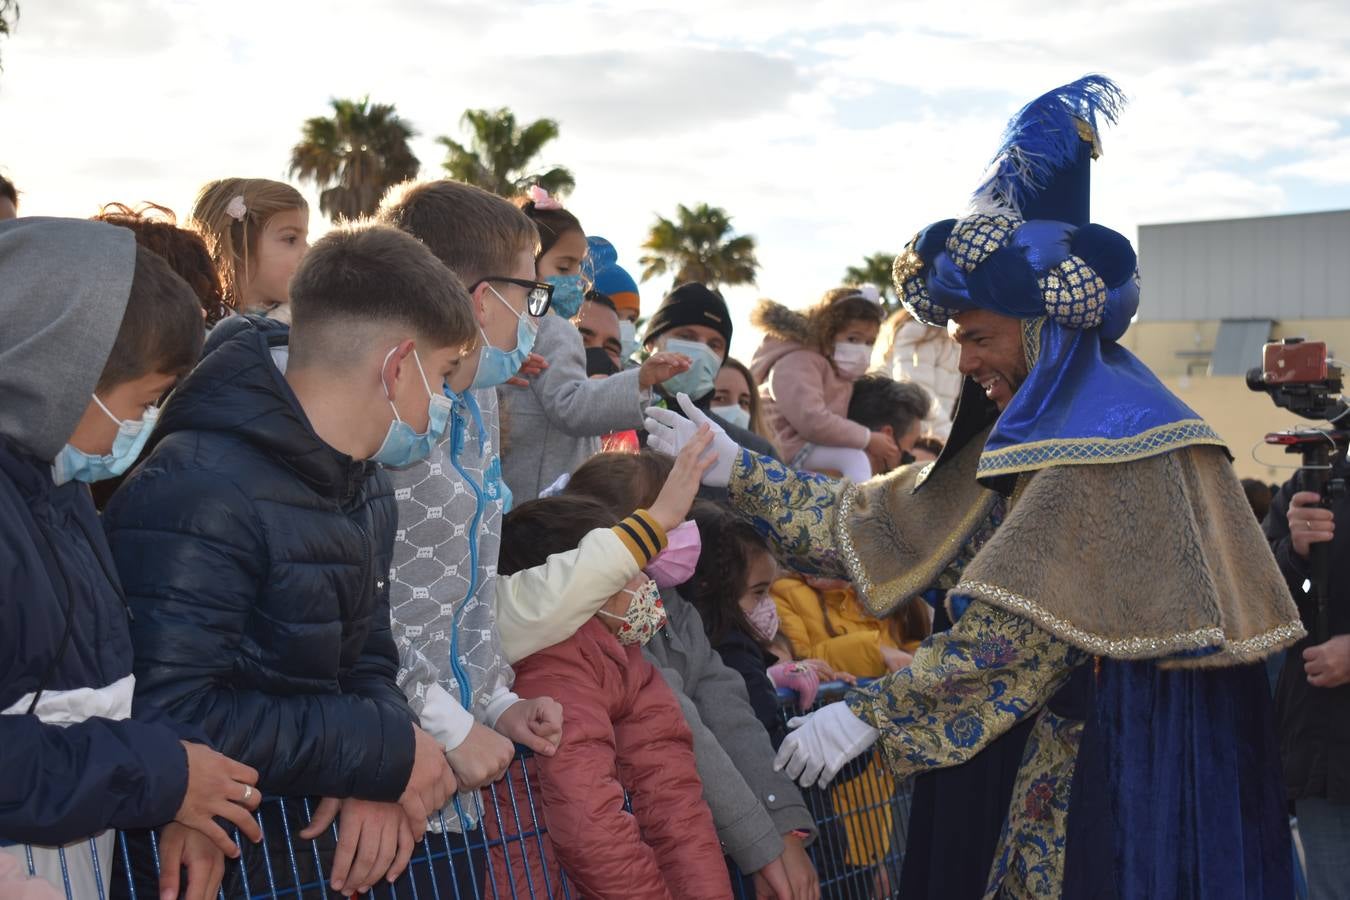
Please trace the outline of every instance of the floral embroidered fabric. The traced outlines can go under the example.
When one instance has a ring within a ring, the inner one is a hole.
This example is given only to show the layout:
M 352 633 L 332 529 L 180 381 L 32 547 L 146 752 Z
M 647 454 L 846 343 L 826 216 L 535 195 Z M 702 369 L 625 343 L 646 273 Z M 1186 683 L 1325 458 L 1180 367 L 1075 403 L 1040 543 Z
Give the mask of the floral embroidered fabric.
M 754 525 L 775 547 L 780 559 L 790 560 L 798 570 L 836 578 L 848 578 L 844 561 L 838 551 L 834 533 L 835 516 L 844 482 L 814 473 L 792 470 L 770 457 L 756 455 L 744 449 L 734 468 L 728 487 L 730 501 L 739 511 L 750 517 Z
M 1059 717 L 1045 709 L 1030 734 L 995 858 L 984 900 L 1060 897 L 1063 882 L 1066 830 L 1071 786 L 1084 722 Z

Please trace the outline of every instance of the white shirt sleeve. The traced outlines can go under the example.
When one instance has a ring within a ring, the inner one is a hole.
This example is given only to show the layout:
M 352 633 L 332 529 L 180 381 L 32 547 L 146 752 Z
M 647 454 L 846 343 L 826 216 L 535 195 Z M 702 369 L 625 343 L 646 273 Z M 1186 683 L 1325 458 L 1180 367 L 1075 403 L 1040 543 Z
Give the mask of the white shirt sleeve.
M 553 555 L 542 565 L 496 578 L 497 622 L 506 659 L 512 664 L 533 653 L 569 638 L 639 571 L 638 561 L 611 528 L 590 531 L 575 550 Z

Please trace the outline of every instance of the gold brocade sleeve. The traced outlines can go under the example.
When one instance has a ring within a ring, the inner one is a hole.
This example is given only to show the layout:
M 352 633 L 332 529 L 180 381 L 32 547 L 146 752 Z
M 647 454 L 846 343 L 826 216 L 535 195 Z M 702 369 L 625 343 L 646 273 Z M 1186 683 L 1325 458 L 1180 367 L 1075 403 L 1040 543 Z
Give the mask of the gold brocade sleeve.
M 951 630 L 932 636 L 920 646 L 911 665 L 850 694 L 847 701 L 853 712 L 881 732 L 880 742 L 892 773 L 901 778 L 917 772 L 964 763 L 1008 729 L 1043 706 L 1076 668 L 1091 657 L 1017 615 L 984 603 L 974 601 Z
M 839 578 L 850 577 L 834 538 L 835 521 L 843 492 L 857 490 L 849 483 L 813 473 L 791 469 L 771 458 L 743 450 L 733 470 L 727 490 L 733 506 L 751 519 L 757 529 L 774 545 L 778 556 L 799 571 Z

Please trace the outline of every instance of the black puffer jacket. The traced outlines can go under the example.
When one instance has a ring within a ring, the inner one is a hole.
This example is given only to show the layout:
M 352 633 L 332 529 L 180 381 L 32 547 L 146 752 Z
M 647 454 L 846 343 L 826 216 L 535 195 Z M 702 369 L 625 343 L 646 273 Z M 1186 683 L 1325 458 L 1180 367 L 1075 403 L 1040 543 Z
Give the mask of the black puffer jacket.
M 263 792 L 395 800 L 405 788 L 413 760 L 412 714 L 395 680 L 399 659 L 390 633 L 388 582 L 397 511 L 388 478 L 374 466 L 338 453 L 317 436 L 269 353 L 268 338 L 284 344 L 285 327 L 248 321 L 213 349 L 171 397 L 161 417 L 151 453 L 113 498 L 103 518 L 133 616 L 137 708 L 159 706 L 171 717 L 200 725 L 221 751 L 258 769 Z

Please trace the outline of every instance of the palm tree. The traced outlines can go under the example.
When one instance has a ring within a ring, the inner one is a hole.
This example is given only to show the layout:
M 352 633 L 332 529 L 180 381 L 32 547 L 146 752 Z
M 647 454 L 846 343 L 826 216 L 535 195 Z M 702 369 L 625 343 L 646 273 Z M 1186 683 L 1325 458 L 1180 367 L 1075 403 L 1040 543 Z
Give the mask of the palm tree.
M 693 208 L 678 204 L 675 221 L 658 216 L 643 247 L 651 252 L 638 260 L 644 267 L 642 278 L 644 282 L 654 277 L 674 273 L 674 283 L 699 282 L 712 288 L 754 283 L 759 264 L 755 256 L 756 240 L 750 235 L 731 236 L 731 219 L 723 209 L 703 203 Z
M 372 104 L 366 96 L 359 100 L 331 99 L 333 115 L 308 118 L 302 128 L 302 139 L 291 152 L 290 174 L 313 182 L 320 190 L 320 209 L 333 220 L 354 219 L 374 213 L 384 192 L 393 185 L 416 176 L 420 163 L 407 144 L 416 131 L 398 116 L 393 104 Z
M 520 127 L 510 109 L 466 109 L 460 122 L 471 133 L 468 147 L 444 135 L 435 139 L 448 151 L 442 165 L 451 178 L 483 188 L 504 197 L 514 197 L 536 184 L 556 195 L 564 194 L 575 188 L 575 181 L 569 169 L 557 166 L 541 171 L 530 171 L 532 162 L 547 144 L 559 136 L 559 122 L 544 118 Z
M 898 299 L 892 277 L 892 269 L 896 254 L 880 251 L 865 257 L 861 266 L 849 266 L 844 274 L 843 283 L 850 286 L 874 285 L 881 293 L 882 301 L 888 312 L 898 308 Z
M 18 0 L 0 0 L 0 37 L 8 37 L 16 26 L 20 13 L 20 8 Z

